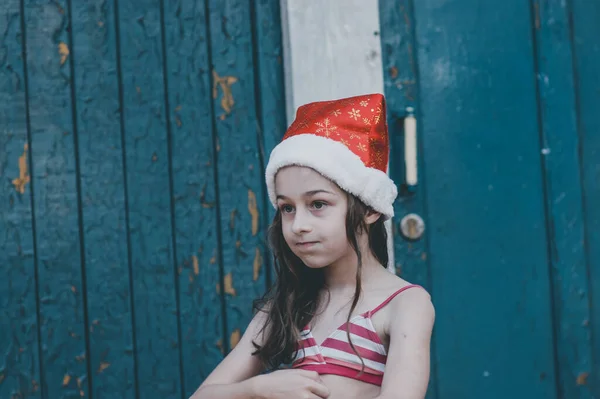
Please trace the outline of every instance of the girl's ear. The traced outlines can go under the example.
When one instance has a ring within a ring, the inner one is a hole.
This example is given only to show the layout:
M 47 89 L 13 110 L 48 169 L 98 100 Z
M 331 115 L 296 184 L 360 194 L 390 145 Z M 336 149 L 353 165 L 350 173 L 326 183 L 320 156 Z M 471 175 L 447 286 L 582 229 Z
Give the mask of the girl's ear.
M 370 225 L 376 222 L 381 217 L 381 213 L 376 212 L 373 210 L 368 210 L 366 215 L 365 218 L 365 223 L 368 225 Z

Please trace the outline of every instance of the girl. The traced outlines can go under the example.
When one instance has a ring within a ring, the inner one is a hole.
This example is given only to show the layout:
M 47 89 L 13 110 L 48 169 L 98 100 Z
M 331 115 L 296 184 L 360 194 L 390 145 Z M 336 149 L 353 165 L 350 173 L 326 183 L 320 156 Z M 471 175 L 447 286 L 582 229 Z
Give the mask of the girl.
M 269 233 L 269 240 L 274 256 L 278 282 L 256 305 L 257 312 L 239 343 L 207 378 L 191 399 L 247 398 L 284 399 L 314 398 L 347 399 L 351 398 L 424 399 L 429 379 L 430 340 L 434 321 L 434 309 L 427 291 L 391 274 L 386 268 L 388 262 L 387 237 L 384 221 L 393 216 L 393 202 L 397 195 L 396 187 L 386 174 L 389 148 L 383 95 L 375 94 L 304 105 L 299 108 L 296 119 L 270 157 L 266 170 L 266 180 L 270 199 L 277 211 Z

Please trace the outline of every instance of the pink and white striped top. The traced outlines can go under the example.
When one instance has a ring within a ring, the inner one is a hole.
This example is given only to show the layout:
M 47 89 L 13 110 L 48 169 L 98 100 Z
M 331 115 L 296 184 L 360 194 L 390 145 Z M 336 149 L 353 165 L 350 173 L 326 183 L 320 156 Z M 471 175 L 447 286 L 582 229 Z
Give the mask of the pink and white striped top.
M 364 372 L 360 374 L 362 367 L 361 360 L 354 352 L 348 342 L 346 329 L 347 322 L 340 326 L 319 345 L 314 338 L 308 324 L 301 332 L 301 337 L 297 345 L 296 355 L 291 368 L 315 371 L 321 374 L 332 374 L 346 377 L 381 386 L 387 358 L 387 352 L 376 331 L 371 320 L 372 316 L 391 301 L 396 296 L 407 289 L 420 286 L 416 285 L 407 285 L 394 293 L 373 310 L 352 317 L 350 321 L 350 336 L 351 340 L 364 362 Z

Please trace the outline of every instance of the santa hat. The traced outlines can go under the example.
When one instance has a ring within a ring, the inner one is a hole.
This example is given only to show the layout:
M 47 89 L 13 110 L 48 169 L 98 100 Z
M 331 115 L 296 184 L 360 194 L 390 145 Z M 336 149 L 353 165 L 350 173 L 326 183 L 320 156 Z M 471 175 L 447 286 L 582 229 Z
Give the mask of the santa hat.
M 273 150 L 266 168 L 266 181 L 270 202 L 276 207 L 275 176 L 279 169 L 290 165 L 310 167 L 337 184 L 343 190 L 356 196 L 367 205 L 388 219 L 394 215 L 393 203 L 397 195 L 397 187 L 386 174 L 389 154 L 389 142 L 386 119 L 385 98 L 380 94 L 371 94 L 330 101 L 309 103 L 300 107 L 297 112 L 296 118 L 285 134 L 282 141 Z

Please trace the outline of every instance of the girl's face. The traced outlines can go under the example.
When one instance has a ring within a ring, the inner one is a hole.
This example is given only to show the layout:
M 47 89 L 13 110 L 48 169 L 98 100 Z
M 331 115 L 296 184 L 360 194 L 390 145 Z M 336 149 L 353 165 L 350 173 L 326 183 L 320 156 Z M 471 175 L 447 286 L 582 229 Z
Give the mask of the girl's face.
M 346 233 L 346 218 L 348 203 L 346 193 L 335 184 L 312 169 L 306 167 L 290 166 L 281 169 L 277 174 L 275 180 L 275 189 L 277 196 L 277 205 L 281 213 L 282 228 L 284 239 L 292 251 L 297 256 L 310 268 L 322 268 L 354 254 L 347 240 Z

